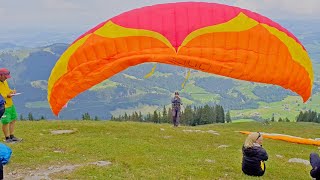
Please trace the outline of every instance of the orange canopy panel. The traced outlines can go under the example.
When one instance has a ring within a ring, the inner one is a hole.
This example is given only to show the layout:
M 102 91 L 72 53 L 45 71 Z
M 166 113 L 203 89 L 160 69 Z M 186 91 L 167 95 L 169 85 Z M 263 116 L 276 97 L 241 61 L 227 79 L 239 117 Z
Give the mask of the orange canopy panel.
M 320 146 L 320 140 L 310 139 L 304 138 L 293 136 L 282 134 L 265 133 L 261 133 L 263 137 L 264 138 L 278 140 L 280 140 L 288 142 L 301 144 L 312 145 Z M 240 133 L 245 134 L 249 134 L 252 132 L 246 131 L 240 131 Z

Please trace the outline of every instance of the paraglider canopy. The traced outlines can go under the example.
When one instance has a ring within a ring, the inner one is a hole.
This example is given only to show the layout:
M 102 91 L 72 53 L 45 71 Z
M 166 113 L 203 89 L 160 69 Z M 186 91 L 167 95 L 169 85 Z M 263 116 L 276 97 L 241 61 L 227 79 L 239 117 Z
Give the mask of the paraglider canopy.
M 193 2 L 175 3 L 163 4 L 145 7 L 126 12 L 101 23 L 81 36 L 70 45 L 57 62 L 51 73 L 48 83 L 48 100 L 54 114 L 58 114 L 63 106 L 70 100 L 82 92 L 129 67 L 148 62 L 156 62 L 186 67 L 210 73 L 248 81 L 265 83 L 278 85 L 296 92 L 306 101 L 310 98 L 313 81 L 313 73 L 311 61 L 304 47 L 294 35 L 280 25 L 265 17 L 256 13 L 236 7 L 213 3 Z

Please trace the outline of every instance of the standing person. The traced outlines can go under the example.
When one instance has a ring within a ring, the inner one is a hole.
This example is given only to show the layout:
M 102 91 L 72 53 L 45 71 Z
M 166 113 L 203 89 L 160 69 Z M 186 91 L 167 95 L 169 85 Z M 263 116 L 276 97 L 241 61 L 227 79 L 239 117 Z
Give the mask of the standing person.
M 15 95 L 16 91 L 15 90 L 11 90 L 8 84 L 7 79 L 11 77 L 10 75 L 10 71 L 8 69 L 4 68 L 0 68 L 0 92 L 1 96 L 5 99 L 5 111 L 1 119 L 2 125 L 2 130 L 5 136 L 5 141 L 8 143 L 20 141 L 20 139 L 16 138 L 14 135 L 15 123 L 17 119 L 17 113 L 14 105 L 12 99 L 14 93 Z
M 312 167 L 312 170 L 310 172 L 311 177 L 316 178 L 316 180 L 320 180 L 320 158 L 318 154 L 316 153 L 311 153 L 310 156 L 310 163 Z
M 171 101 L 172 105 L 172 113 L 173 123 L 174 127 L 178 127 L 180 119 L 181 113 L 181 108 L 182 102 L 178 92 L 175 92 L 175 94 Z
M 249 134 L 245 141 L 245 142 L 242 148 L 243 155 L 242 164 L 242 171 L 246 174 L 252 176 L 263 176 L 265 172 L 266 169 L 265 162 L 263 162 L 268 160 L 268 155 L 266 151 L 262 146 L 263 137 L 262 137 L 261 133 L 257 132 L 252 132 L 254 133 Z

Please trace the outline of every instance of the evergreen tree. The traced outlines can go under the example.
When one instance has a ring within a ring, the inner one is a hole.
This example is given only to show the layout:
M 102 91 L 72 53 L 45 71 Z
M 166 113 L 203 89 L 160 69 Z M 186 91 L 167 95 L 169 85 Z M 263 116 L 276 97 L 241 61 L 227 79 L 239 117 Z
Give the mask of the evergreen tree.
M 315 122 L 316 124 L 317 120 L 317 114 L 314 110 L 313 112 L 312 110 L 311 115 L 312 113 L 311 118 L 311 122 Z
M 162 120 L 161 114 L 162 113 L 158 112 L 158 123 L 161 123 L 161 118 Z
M 183 116 L 184 118 L 183 124 L 186 125 L 192 125 L 193 121 L 193 113 L 192 109 L 190 105 L 187 105 L 189 106 L 185 106 L 187 107 L 185 108 Z
M 18 118 L 22 121 L 24 121 L 25 120 L 22 114 L 20 114 L 20 118 Z
M 227 111 L 226 117 L 226 121 L 227 123 L 231 123 L 232 121 L 231 120 L 230 111 Z
M 157 123 L 158 123 L 159 118 L 158 115 L 157 111 L 155 110 L 153 115 L 152 118 L 152 122 Z
M 135 110 L 134 114 L 135 118 L 134 117 L 134 121 L 138 121 L 136 122 L 140 121 L 139 116 L 139 115 Z
M 272 115 L 271 122 L 275 122 L 274 112 Z
M 274 116 L 272 116 L 271 121 L 272 122 L 276 121 L 275 120 Z
M 283 122 L 282 118 L 280 117 L 278 121 L 279 122 Z
M 307 114 L 307 122 L 312 122 L 313 117 L 311 116 L 313 115 L 310 109 L 309 111 L 308 109 Z
M 309 112 L 303 112 L 302 117 L 302 122 L 308 122 L 308 116 L 309 118 L 308 113 Z
M 152 117 L 150 113 L 149 112 L 146 118 L 146 122 L 152 122 Z
M 201 125 L 202 125 L 202 115 L 203 107 L 197 107 L 195 113 L 194 118 L 194 122 L 193 120 L 192 126 Z
M 213 122 L 213 120 L 212 122 L 213 117 L 210 117 L 211 107 L 210 109 L 209 105 L 205 105 L 202 109 L 201 121 L 200 124 L 209 124 Z
M 224 111 L 222 107 L 223 106 L 218 105 L 215 107 L 215 111 L 217 119 L 216 118 L 217 121 L 215 122 L 220 123 L 224 123 Z
M 29 112 L 28 115 L 28 119 L 29 121 L 33 121 L 34 119 L 34 118 L 31 112 Z
M 285 121 L 286 122 L 290 122 L 290 121 L 286 116 Z
M 217 116 L 217 111 L 216 107 L 217 109 L 217 105 L 213 106 L 211 108 L 213 119 L 212 118 L 212 123 L 217 123 L 218 115 Z
M 168 123 L 168 114 L 166 108 L 166 106 L 163 106 L 162 117 L 163 118 L 161 118 L 163 123 Z
M 172 123 L 172 118 L 173 114 L 172 113 L 172 109 L 169 107 L 168 111 L 167 120 L 169 123 Z
M 215 119 L 215 115 L 214 108 L 213 106 L 209 106 L 209 112 L 208 110 L 209 116 L 209 123 L 211 124 L 216 123 Z
M 138 118 L 141 123 L 143 121 L 143 117 L 141 112 L 139 112 L 139 117 Z
M 42 115 L 40 118 L 40 120 L 45 120 L 46 118 Z
M 220 113 L 220 109 L 219 105 L 216 105 L 214 109 L 215 111 L 215 117 L 216 123 L 220 123 L 221 121 Z
M 82 120 L 91 120 L 91 118 L 88 112 L 86 112 L 86 113 L 82 115 Z
M 298 116 L 297 115 L 297 120 L 295 121 L 299 122 L 302 122 L 303 120 L 303 112 L 301 110 Z
M 98 116 L 95 116 L 94 120 L 97 121 L 99 120 Z
M 223 106 L 220 106 L 220 111 L 222 119 L 221 120 L 222 123 L 225 123 L 225 114 Z

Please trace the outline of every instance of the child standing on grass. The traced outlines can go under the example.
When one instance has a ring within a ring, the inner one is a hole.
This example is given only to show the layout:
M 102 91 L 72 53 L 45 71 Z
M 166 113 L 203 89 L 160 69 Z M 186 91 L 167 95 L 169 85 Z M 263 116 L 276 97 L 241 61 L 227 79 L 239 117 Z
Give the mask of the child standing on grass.
M 242 164 L 242 170 L 246 175 L 255 176 L 263 176 L 265 172 L 266 169 L 265 162 L 263 162 L 268 160 L 268 155 L 266 151 L 262 146 L 263 137 L 262 137 L 261 133 L 257 132 L 252 132 L 254 133 L 249 134 L 245 141 L 245 142 L 242 148 L 243 155 Z

